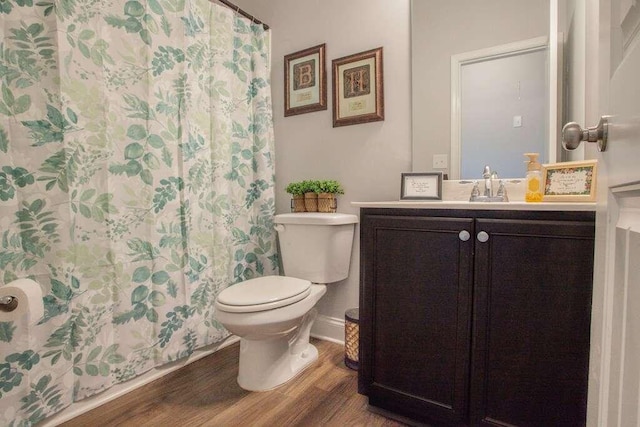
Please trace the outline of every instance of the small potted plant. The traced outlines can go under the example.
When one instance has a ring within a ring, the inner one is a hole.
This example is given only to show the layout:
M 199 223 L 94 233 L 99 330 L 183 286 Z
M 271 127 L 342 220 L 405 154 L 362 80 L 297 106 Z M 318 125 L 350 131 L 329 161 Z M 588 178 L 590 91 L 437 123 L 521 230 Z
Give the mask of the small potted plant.
M 336 212 L 337 205 L 336 195 L 340 194 L 344 194 L 344 190 L 339 182 L 334 180 L 322 180 L 317 182 L 318 200 L 318 212 Z
M 301 182 L 293 182 L 288 184 L 285 190 L 287 193 L 292 195 L 292 206 L 293 212 L 306 212 L 305 206 L 304 189 Z
M 306 180 L 301 182 L 302 190 L 304 194 L 305 210 L 308 212 L 318 212 L 318 181 L 314 180 Z

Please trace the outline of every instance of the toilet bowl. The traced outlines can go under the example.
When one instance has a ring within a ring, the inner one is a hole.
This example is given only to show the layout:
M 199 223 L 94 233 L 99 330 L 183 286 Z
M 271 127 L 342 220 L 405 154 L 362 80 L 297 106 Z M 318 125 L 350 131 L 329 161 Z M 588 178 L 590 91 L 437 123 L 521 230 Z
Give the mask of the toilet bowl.
M 231 332 L 241 338 L 238 383 L 244 389 L 254 391 L 264 391 L 272 389 L 286 382 L 301 372 L 319 357 L 317 350 L 309 341 L 310 330 L 317 312 L 314 306 L 326 291 L 326 286 L 315 284 L 305 280 L 281 276 L 266 276 L 243 282 L 227 289 L 229 293 L 225 295 L 221 293 L 215 304 L 217 320 Z
M 277 214 L 274 219 L 280 242 L 281 255 L 286 276 L 265 276 L 235 284 L 221 291 L 215 301 L 215 318 L 228 330 L 240 338 L 240 350 L 238 383 L 242 388 L 252 391 L 266 391 L 282 385 L 300 373 L 318 358 L 318 351 L 309 341 L 310 331 L 317 314 L 316 304 L 326 291 L 326 284 L 345 279 L 348 275 L 352 244 L 357 217 L 353 215 L 329 213 L 317 214 Z

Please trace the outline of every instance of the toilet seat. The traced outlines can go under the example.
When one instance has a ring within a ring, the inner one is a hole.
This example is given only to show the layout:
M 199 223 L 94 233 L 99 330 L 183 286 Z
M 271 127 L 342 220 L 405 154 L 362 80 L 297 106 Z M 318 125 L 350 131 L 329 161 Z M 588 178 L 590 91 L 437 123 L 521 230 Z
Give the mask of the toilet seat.
M 266 276 L 245 281 L 232 286 L 222 291 L 218 296 L 216 302 L 216 306 L 223 311 L 237 313 L 244 313 L 264 311 L 274 309 L 295 303 L 307 297 L 311 291 L 311 282 L 307 280 L 283 276 Z

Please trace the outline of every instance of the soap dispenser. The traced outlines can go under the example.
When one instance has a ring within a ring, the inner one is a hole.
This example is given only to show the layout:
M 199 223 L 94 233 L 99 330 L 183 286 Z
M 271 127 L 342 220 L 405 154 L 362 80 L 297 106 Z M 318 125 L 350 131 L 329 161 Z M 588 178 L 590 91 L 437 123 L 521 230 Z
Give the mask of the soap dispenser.
M 526 180 L 525 201 L 528 202 L 541 202 L 543 197 L 542 190 L 542 180 L 541 165 L 538 161 L 539 153 L 525 153 L 524 155 L 529 158 L 527 165 L 527 171 L 525 179 Z

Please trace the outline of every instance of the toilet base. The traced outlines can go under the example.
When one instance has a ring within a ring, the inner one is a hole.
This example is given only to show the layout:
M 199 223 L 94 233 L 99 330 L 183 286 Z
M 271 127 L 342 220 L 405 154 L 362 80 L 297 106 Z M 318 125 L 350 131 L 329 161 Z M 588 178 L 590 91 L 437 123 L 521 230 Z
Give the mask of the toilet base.
M 310 330 L 317 313 L 317 309 L 313 308 L 303 317 L 301 326 L 285 334 L 262 340 L 252 340 L 241 338 L 239 364 L 238 383 L 243 389 L 251 391 L 267 391 L 282 385 L 296 376 L 318 359 L 318 350 L 309 341 Z
M 288 341 L 276 343 L 272 340 L 266 341 L 252 341 L 241 339 L 239 372 L 237 381 L 241 388 L 251 391 L 266 391 L 276 388 L 292 379 L 303 371 L 318 359 L 318 351 L 315 346 L 309 343 L 304 350 L 297 354 L 290 354 Z

